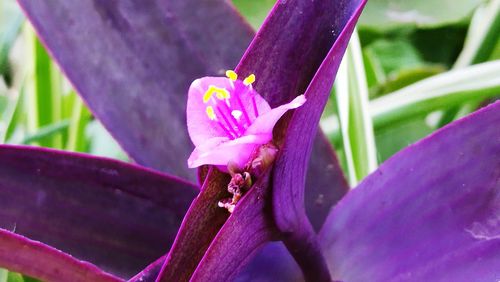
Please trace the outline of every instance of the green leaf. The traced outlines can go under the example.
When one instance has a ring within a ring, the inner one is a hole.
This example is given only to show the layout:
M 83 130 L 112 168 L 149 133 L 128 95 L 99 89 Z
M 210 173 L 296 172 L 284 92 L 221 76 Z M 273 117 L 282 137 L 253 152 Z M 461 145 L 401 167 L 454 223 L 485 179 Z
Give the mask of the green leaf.
M 462 49 L 465 39 L 467 31 L 467 25 L 461 25 L 446 26 L 430 29 L 415 29 L 408 37 L 411 43 L 419 52 L 424 61 L 430 63 L 442 64 L 448 67 L 452 66 Z
M 233 3 L 238 10 L 245 18 L 250 24 L 256 30 L 261 26 L 265 18 L 276 1 L 277 0 L 232 0 Z
M 452 24 L 459 22 L 470 16 L 472 12 L 484 0 L 469 0 L 453 1 L 431 0 L 369 0 L 360 19 L 360 25 L 366 28 L 371 28 L 381 30 L 388 30 L 403 27 L 401 26 L 422 27 L 428 28 Z
M 473 102 L 495 97 L 500 93 L 500 61 L 493 61 L 451 71 L 428 78 L 394 92 L 373 100 L 369 104 L 370 113 L 376 130 L 386 127 L 390 127 L 398 123 L 424 116 L 434 111 L 449 108 L 463 103 L 469 101 Z M 321 125 L 325 132 L 333 142 L 337 142 L 341 137 L 338 123 L 335 116 L 332 116 L 323 118 Z
M 415 83 L 426 78 L 436 75 L 445 71 L 445 68 L 439 65 L 425 65 L 417 67 L 410 69 L 403 69 L 395 73 L 390 76 L 382 83 L 371 88 L 370 91 L 370 97 L 377 97 L 400 89 Z
M 467 34 L 465 45 L 459 57 L 455 63 L 454 68 L 464 67 L 473 64 L 484 62 L 488 60 L 494 52 L 496 44 L 500 42 L 500 0 L 491 0 L 491 2 L 482 6 L 475 12 Z
M 374 52 L 364 51 L 363 54 L 363 59 L 365 67 L 366 78 L 368 87 L 371 88 L 377 85 L 384 83 L 386 79 L 386 75 L 379 58 L 378 58 Z
M 389 126 L 375 129 L 378 158 L 379 162 L 383 162 L 393 155 L 397 152 L 411 144 L 430 134 L 434 129 L 426 120 L 425 116 L 420 116 L 394 123 Z
M 35 132 L 29 135 L 28 135 L 22 140 L 18 143 L 29 145 L 27 144 L 42 143 L 48 139 L 50 139 L 59 134 L 63 131 L 67 129 L 69 127 L 70 121 L 68 120 L 63 120 L 56 123 L 51 124 L 43 127 L 41 127 Z
M 20 274 L 15 272 L 8 272 L 8 275 L 7 282 L 25 282 L 24 276 Z
M 128 161 L 128 157 L 117 142 L 109 133 L 103 126 L 99 121 L 95 120 L 88 124 L 86 131 L 86 137 L 90 140 L 89 149 L 89 153 L 95 155 L 107 157 L 121 160 Z
M 32 133 L 38 131 L 39 128 L 48 126 L 61 121 L 62 103 L 62 98 L 63 94 L 62 85 L 63 78 L 57 66 L 52 60 L 30 26 L 27 25 L 26 34 L 31 62 L 27 84 L 27 93 L 26 97 L 29 109 L 28 116 L 28 130 Z M 39 144 L 43 146 L 62 149 L 62 137 L 60 134 L 50 135 L 50 138 L 38 139 Z
M 10 141 L 13 137 L 13 135 L 23 127 L 24 112 L 23 106 L 24 108 L 23 102 L 25 93 L 24 87 L 22 87 L 16 96 L 10 99 L 8 108 L 6 110 L 2 115 L 2 119 L 5 123 L 5 132 L 0 132 L 0 143 L 10 143 Z
M 453 67 L 454 68 L 459 68 L 474 64 L 480 63 L 486 61 L 492 56 L 496 46 L 500 40 L 500 0 L 491 0 L 491 2 L 480 7 L 475 12 L 468 31 L 464 47 Z M 473 103 L 469 103 L 446 111 L 437 126 L 441 127 L 458 118 L 475 110 L 481 101 Z
M 69 128 L 67 145 L 66 146 L 66 150 L 71 151 L 86 152 L 88 145 L 87 139 L 85 135 L 85 130 L 87 125 L 90 120 L 91 115 L 90 113 L 83 103 L 83 101 L 78 97 L 76 97 L 74 103 Z M 75 92 L 73 95 L 76 96 Z
M 424 62 L 416 48 L 407 40 L 401 38 L 394 40 L 381 39 L 376 41 L 364 48 L 364 52 L 373 60 L 377 59 L 379 63 L 378 63 L 386 75 L 389 75 L 394 72 L 404 69 L 413 68 L 424 65 Z
M 7 79 L 7 83 L 9 83 L 10 77 L 10 70 L 8 62 L 8 57 L 10 50 L 14 43 L 20 31 L 23 21 L 24 21 L 24 17 L 18 6 L 16 2 L 11 0 L 1 0 L 0 3 L 0 75 L 4 75 Z
M 0 282 L 7 282 L 8 273 L 9 272 L 5 269 L 0 268 Z
M 500 60 L 500 39 L 496 44 L 489 59 L 490 60 Z
M 409 118 L 440 109 L 451 107 L 462 103 L 466 101 L 474 101 L 493 97 L 499 94 L 500 92 L 500 61 L 485 63 L 457 70 L 447 72 L 424 80 L 394 92 L 373 100 L 370 104 L 370 108 L 373 120 L 376 127 L 386 126 L 396 121 Z
M 350 184 L 354 186 L 363 178 L 377 168 L 377 157 L 372 123 L 368 110 L 368 90 L 359 39 L 355 30 L 352 37 L 341 65 L 338 73 L 336 85 L 336 95 L 343 146 L 348 172 Z
M 0 268 L 0 282 L 40 282 L 40 280 L 36 279 L 14 272 L 9 271 L 5 269 Z

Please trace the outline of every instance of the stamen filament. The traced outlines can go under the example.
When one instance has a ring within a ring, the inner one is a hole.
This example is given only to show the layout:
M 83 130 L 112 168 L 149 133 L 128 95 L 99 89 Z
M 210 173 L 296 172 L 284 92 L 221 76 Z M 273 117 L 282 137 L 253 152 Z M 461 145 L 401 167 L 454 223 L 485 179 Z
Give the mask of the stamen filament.
M 255 114 L 256 119 L 259 115 L 258 110 L 256 103 L 256 101 L 255 97 L 252 97 L 252 102 Z
M 251 123 L 251 121 L 249 116 L 241 100 L 240 95 L 235 95 L 237 99 L 237 101 L 245 118 L 247 122 L 247 125 L 248 127 Z
M 245 128 L 242 124 L 239 123 L 236 119 L 231 113 L 232 110 L 227 106 L 228 105 L 223 104 L 224 106 L 224 110 L 226 110 L 227 114 L 227 116 L 229 116 L 231 120 L 238 129 L 240 131 L 237 137 L 238 137 L 244 133 L 246 129 Z
M 234 128 L 231 124 L 227 117 L 222 111 L 219 107 L 216 107 L 216 109 L 225 122 L 227 126 L 227 130 L 231 132 L 233 136 L 229 138 L 234 139 L 238 137 L 238 134 Z
M 229 131 L 228 130 L 220 121 L 217 121 L 217 124 L 220 126 L 227 136 L 228 137 L 233 140 L 237 138 L 236 136 L 235 136 Z

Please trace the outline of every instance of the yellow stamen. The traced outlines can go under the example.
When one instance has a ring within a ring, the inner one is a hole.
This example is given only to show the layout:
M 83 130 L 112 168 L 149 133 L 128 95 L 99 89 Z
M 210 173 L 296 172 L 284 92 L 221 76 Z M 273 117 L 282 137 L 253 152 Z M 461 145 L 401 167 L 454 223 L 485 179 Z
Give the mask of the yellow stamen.
M 235 81 L 236 81 L 238 76 L 235 72 L 231 70 L 227 70 L 226 73 L 226 75 L 230 80 Z
M 244 79 L 243 83 L 247 86 L 253 83 L 254 81 L 255 83 L 255 79 L 256 79 L 254 74 L 252 74 L 250 75 Z
M 219 100 L 228 99 L 230 98 L 230 93 L 226 89 L 217 87 L 212 85 L 208 89 L 203 96 L 203 102 L 206 103 L 210 100 L 214 93 L 216 96 Z
M 210 120 L 215 120 L 216 118 L 216 116 L 214 110 L 212 106 L 208 106 L 206 109 L 206 113 Z
M 203 102 L 206 103 L 208 102 L 214 93 L 212 90 L 212 88 L 209 88 L 205 93 L 203 96 Z
M 216 96 L 219 100 L 228 99 L 230 98 L 230 96 L 229 92 L 225 89 L 221 88 L 218 88 L 214 91 L 216 92 Z

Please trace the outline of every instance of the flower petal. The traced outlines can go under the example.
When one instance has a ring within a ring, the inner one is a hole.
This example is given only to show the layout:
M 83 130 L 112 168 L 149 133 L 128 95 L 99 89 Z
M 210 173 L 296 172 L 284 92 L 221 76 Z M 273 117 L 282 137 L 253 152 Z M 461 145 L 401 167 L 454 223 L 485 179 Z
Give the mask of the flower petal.
M 86 260 L 123 278 L 129 277 L 160 256 L 170 247 L 185 212 L 199 189 L 193 185 L 165 175 L 132 165 L 112 160 L 84 155 L 33 147 L 0 145 L 0 227 L 51 245 L 80 259 Z
M 223 0 L 205 1 L 192 0 L 176 1 L 151 0 L 145 1 L 76 1 L 58 0 L 44 1 L 18 0 L 49 50 L 92 111 L 136 162 L 141 164 L 195 181 L 195 172 L 180 164 L 178 160 L 186 160 L 192 149 L 185 125 L 186 93 L 190 84 L 195 78 L 210 74 L 217 75 L 221 71 L 235 66 L 254 34 L 230 4 Z M 60 23 L 67 23 L 62 29 Z
M 299 95 L 290 102 L 273 109 L 268 112 L 261 115 L 257 117 L 257 118 L 247 130 L 244 135 L 265 134 L 272 134 L 273 129 L 275 125 L 278 121 L 287 111 L 291 109 L 295 109 L 303 105 L 306 101 L 305 95 Z
M 227 141 L 227 138 L 213 138 L 202 144 L 193 151 L 188 161 L 188 166 L 192 168 L 207 164 L 227 167 L 228 162 L 233 162 L 240 167 L 244 167 L 247 162 L 249 161 L 251 156 L 259 145 L 267 143 L 271 140 L 272 136 L 267 135 L 249 135 L 233 140 Z
M 334 279 L 346 281 L 496 281 L 500 276 L 500 165 L 500 101 L 451 124 L 393 156 L 362 182 L 339 203 L 329 216 L 320 234 Z
M 217 137 L 227 136 L 226 131 L 219 125 L 218 121 L 211 119 L 207 113 L 207 107 L 211 104 L 205 100 L 205 95 L 208 89 L 212 86 L 227 90 L 231 96 L 229 100 L 232 109 L 240 111 L 242 115 L 239 119 L 244 119 L 249 118 L 248 123 L 255 121 L 255 112 L 253 106 L 254 100 L 258 111 L 261 114 L 270 111 L 270 106 L 256 91 L 246 86 L 239 80 L 233 82 L 229 79 L 224 77 L 204 77 L 194 81 L 188 91 L 187 114 L 187 123 L 189 135 L 193 143 L 197 146 L 212 138 Z
M 75 281 L 118 282 L 123 280 L 106 273 L 94 266 L 86 262 L 80 261 L 60 251 L 39 242 L 33 241 L 14 233 L 0 228 L 0 266 L 40 279 L 48 281 Z

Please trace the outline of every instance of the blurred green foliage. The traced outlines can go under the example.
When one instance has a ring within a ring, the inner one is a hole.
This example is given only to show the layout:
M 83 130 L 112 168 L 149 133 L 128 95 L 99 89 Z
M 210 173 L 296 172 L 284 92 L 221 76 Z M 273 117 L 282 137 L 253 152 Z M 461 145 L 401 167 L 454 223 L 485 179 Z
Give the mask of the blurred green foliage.
M 359 24 L 363 28 L 369 28 L 382 31 L 386 31 L 408 27 L 429 28 L 435 28 L 443 26 L 456 24 L 467 19 L 472 13 L 484 0 L 459 0 L 455 1 L 437 0 L 369 0 Z

